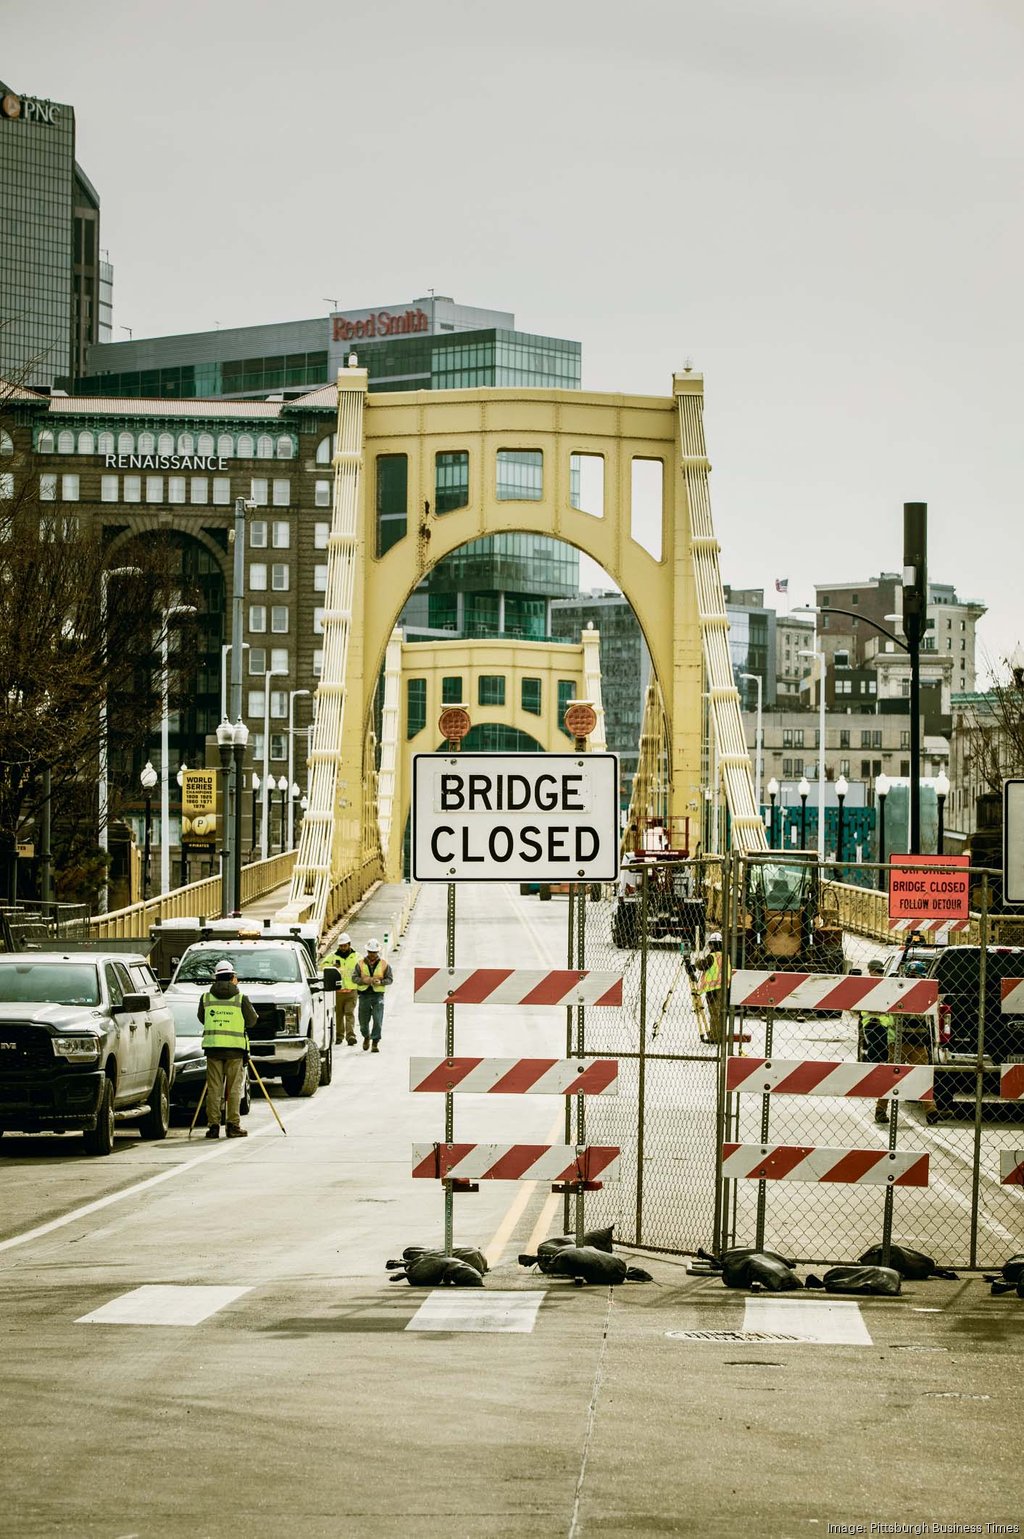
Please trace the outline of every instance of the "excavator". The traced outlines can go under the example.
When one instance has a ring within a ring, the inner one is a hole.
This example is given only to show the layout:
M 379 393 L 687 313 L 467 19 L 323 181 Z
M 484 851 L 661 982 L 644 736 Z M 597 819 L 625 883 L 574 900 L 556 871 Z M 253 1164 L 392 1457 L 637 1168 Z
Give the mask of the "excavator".
M 779 858 L 749 860 L 745 865 L 741 913 L 737 916 L 741 938 L 740 965 L 748 969 L 775 969 L 840 974 L 846 970 L 837 898 L 823 885 L 815 851 L 779 851 Z

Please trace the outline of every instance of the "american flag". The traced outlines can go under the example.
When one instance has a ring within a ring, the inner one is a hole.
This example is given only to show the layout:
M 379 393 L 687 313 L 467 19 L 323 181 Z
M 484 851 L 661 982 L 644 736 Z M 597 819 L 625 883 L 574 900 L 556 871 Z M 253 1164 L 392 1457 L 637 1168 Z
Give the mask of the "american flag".
M 789 578 L 778 579 L 778 577 L 775 581 L 775 591 L 780 594 L 788 594 L 788 586 Z

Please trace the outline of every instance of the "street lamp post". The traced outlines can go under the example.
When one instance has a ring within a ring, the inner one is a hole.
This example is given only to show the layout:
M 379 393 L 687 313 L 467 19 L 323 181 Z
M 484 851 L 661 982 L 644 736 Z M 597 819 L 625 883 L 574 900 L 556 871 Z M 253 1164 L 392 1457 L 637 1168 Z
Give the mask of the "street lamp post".
M 261 785 L 260 777 L 254 768 L 251 778 L 252 797 L 251 812 L 251 832 L 250 859 L 252 859 L 257 843 L 257 800 Z
M 779 789 L 778 783 L 774 776 L 768 781 L 767 790 L 770 803 L 769 832 L 768 843 L 770 848 L 774 848 L 776 840 L 775 831 L 775 804 Z
M 262 780 L 260 846 L 262 859 L 267 859 L 269 851 L 270 794 L 275 784 L 270 772 L 270 754 L 271 684 L 272 679 L 286 677 L 283 671 L 268 670 L 264 677 L 264 697 L 263 768 Z
M 880 865 L 879 880 L 879 888 L 885 888 L 885 860 L 886 856 L 885 835 L 885 801 L 890 788 L 889 777 L 883 773 L 876 776 L 875 783 L 875 791 L 878 804 L 879 822 L 878 856 Z
M 842 880 L 843 859 L 844 851 L 844 804 L 849 787 L 845 775 L 840 774 L 835 786 L 838 806 L 836 853 L 839 880 Z
M 170 890 L 170 852 L 169 757 L 169 642 L 168 627 L 171 619 L 177 616 L 194 615 L 197 611 L 195 605 L 178 604 L 167 607 L 162 613 L 162 622 L 160 646 L 161 662 L 161 762 L 160 775 L 161 797 L 161 894 Z
M 806 776 L 802 776 L 798 788 L 801 803 L 800 822 L 800 846 L 802 850 L 806 849 L 806 805 L 810 790 L 810 786 Z
M 288 763 L 287 777 L 290 787 L 294 779 L 294 709 L 296 699 L 302 696 L 309 696 L 311 692 L 307 689 L 289 691 L 288 716 L 288 743 L 287 747 Z M 294 798 L 290 798 L 288 812 L 288 849 L 294 847 Z
M 761 800 L 761 784 L 763 749 L 763 681 L 759 674 L 743 673 L 739 675 L 743 680 L 755 682 L 757 687 L 756 725 L 755 736 L 755 804 L 758 808 L 760 814 Z
M 241 882 L 242 813 L 242 797 L 244 781 L 244 758 L 250 732 L 240 716 L 235 724 L 232 747 L 234 766 L 234 816 L 233 839 L 233 872 L 232 891 L 234 911 L 241 911 L 242 905 Z
M 221 720 L 230 719 L 230 705 L 228 694 L 227 659 L 233 648 L 233 643 L 229 642 L 221 645 Z M 242 641 L 241 646 L 243 651 L 250 649 L 250 643 Z
M 157 775 L 150 761 L 146 762 L 140 776 L 145 802 L 143 871 L 143 901 L 148 901 L 150 881 L 150 861 L 152 826 L 152 793 L 157 783 Z
M 182 813 L 182 831 L 180 837 L 181 867 L 181 883 L 183 887 L 188 885 L 188 847 L 184 839 L 183 818 Z M 183 807 L 183 790 L 184 778 L 188 766 L 183 762 L 176 774 L 176 782 L 182 794 L 180 801 Z
M 819 752 L 817 766 L 818 794 L 818 835 L 817 842 L 819 863 L 824 864 L 825 801 L 826 679 L 826 657 L 823 640 L 816 634 L 814 651 L 802 650 L 798 655 L 814 657 L 818 665 L 817 682 L 818 686 L 819 742 Z
M 100 720 L 98 759 L 98 845 L 106 858 L 109 851 L 109 817 L 108 718 L 106 666 L 107 654 L 107 605 L 109 580 L 115 577 L 142 576 L 142 569 L 136 566 L 122 566 L 102 571 L 100 582 L 101 587 L 100 606 L 101 642 L 104 668 L 103 691 L 99 708 Z M 109 901 L 109 867 L 105 858 L 98 905 L 100 914 L 107 912 Z
M 285 853 L 288 816 L 286 809 L 290 801 L 290 783 L 284 775 L 278 778 L 277 787 L 281 795 L 280 828 L 280 853 Z
M 295 817 L 301 794 L 301 790 L 297 782 L 293 782 L 290 787 L 289 798 L 289 849 L 295 847 L 297 836 Z
M 215 730 L 222 773 L 222 805 L 223 827 L 221 833 L 221 916 L 226 917 L 233 911 L 231 884 L 233 872 L 231 848 L 231 826 L 229 785 L 234 729 L 230 721 L 225 717 Z
M 941 855 L 944 851 L 944 812 L 945 804 L 950 788 L 950 783 L 945 771 L 941 770 L 935 781 L 935 789 L 937 801 L 937 833 L 936 852 Z
M 903 626 L 910 659 L 910 847 L 909 854 L 921 854 L 920 772 L 921 766 L 920 655 L 922 637 L 925 629 L 928 597 L 927 564 L 927 506 L 923 503 L 904 503 Z

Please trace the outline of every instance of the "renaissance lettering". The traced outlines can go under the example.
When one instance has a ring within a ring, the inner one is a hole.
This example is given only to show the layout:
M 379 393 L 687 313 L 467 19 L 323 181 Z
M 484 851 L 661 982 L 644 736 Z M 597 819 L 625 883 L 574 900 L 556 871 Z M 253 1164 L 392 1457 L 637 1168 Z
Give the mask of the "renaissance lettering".
M 104 468 L 114 470 L 154 470 L 224 471 L 230 467 L 226 457 L 183 454 L 109 454 L 104 456 Z

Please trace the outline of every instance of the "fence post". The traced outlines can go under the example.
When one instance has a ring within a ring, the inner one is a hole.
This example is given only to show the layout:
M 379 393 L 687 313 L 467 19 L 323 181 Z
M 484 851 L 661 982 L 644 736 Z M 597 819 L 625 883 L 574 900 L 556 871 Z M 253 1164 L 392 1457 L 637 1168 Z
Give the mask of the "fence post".
M 732 1018 L 728 986 L 722 1016 L 722 1042 L 717 1055 L 715 1177 L 713 1250 L 717 1255 L 724 1249 L 728 1226 L 728 1196 L 723 1174 L 723 1152 L 728 1114 L 728 1101 L 725 1090 L 726 1078 L 725 1061 L 727 1044 L 731 1038 Z M 722 978 L 734 967 L 737 929 L 733 920 L 734 912 L 739 912 L 739 905 L 732 902 L 734 879 L 738 887 L 743 878 L 741 858 L 733 851 L 728 851 L 719 869 L 721 884 L 721 905 L 720 920 L 722 939 Z
M 755 1234 L 755 1248 L 759 1251 L 764 1248 L 764 1235 L 766 1204 L 766 1180 L 762 1178 L 758 1183 Z M 767 1148 L 769 1135 L 771 1094 L 767 1089 L 762 1096 L 760 1136 L 762 1149 Z M 770 1062 L 772 1055 L 774 1009 L 768 1008 L 765 1013 L 765 1058 Z
M 979 1011 L 975 1093 L 970 1245 L 969 1265 L 973 1269 L 977 1264 L 978 1228 L 979 1219 L 981 1142 L 983 1102 L 983 1057 L 984 1053 L 987 976 L 987 950 L 989 935 L 989 918 L 990 898 L 989 875 L 985 870 L 982 880 L 981 909 L 979 919 L 980 950 L 979 955 Z
M 568 886 L 567 901 L 567 969 L 572 970 L 575 965 L 575 951 L 576 885 L 570 882 Z M 566 1005 L 566 1058 L 571 1057 L 573 1052 L 574 1036 L 573 1006 Z M 572 1141 L 572 1106 L 571 1097 L 566 1097 L 564 1112 L 564 1140 L 567 1147 Z M 563 1197 L 563 1234 L 568 1234 L 570 1230 L 570 1193 L 568 1182 Z
M 640 1031 L 638 1073 L 637 1133 L 636 1140 L 636 1197 L 635 1242 L 638 1246 L 642 1243 L 643 1203 L 643 1167 L 645 1147 L 645 1099 L 648 960 L 647 937 L 648 904 L 647 869 L 645 865 L 641 875 L 641 904 L 639 1027 Z

